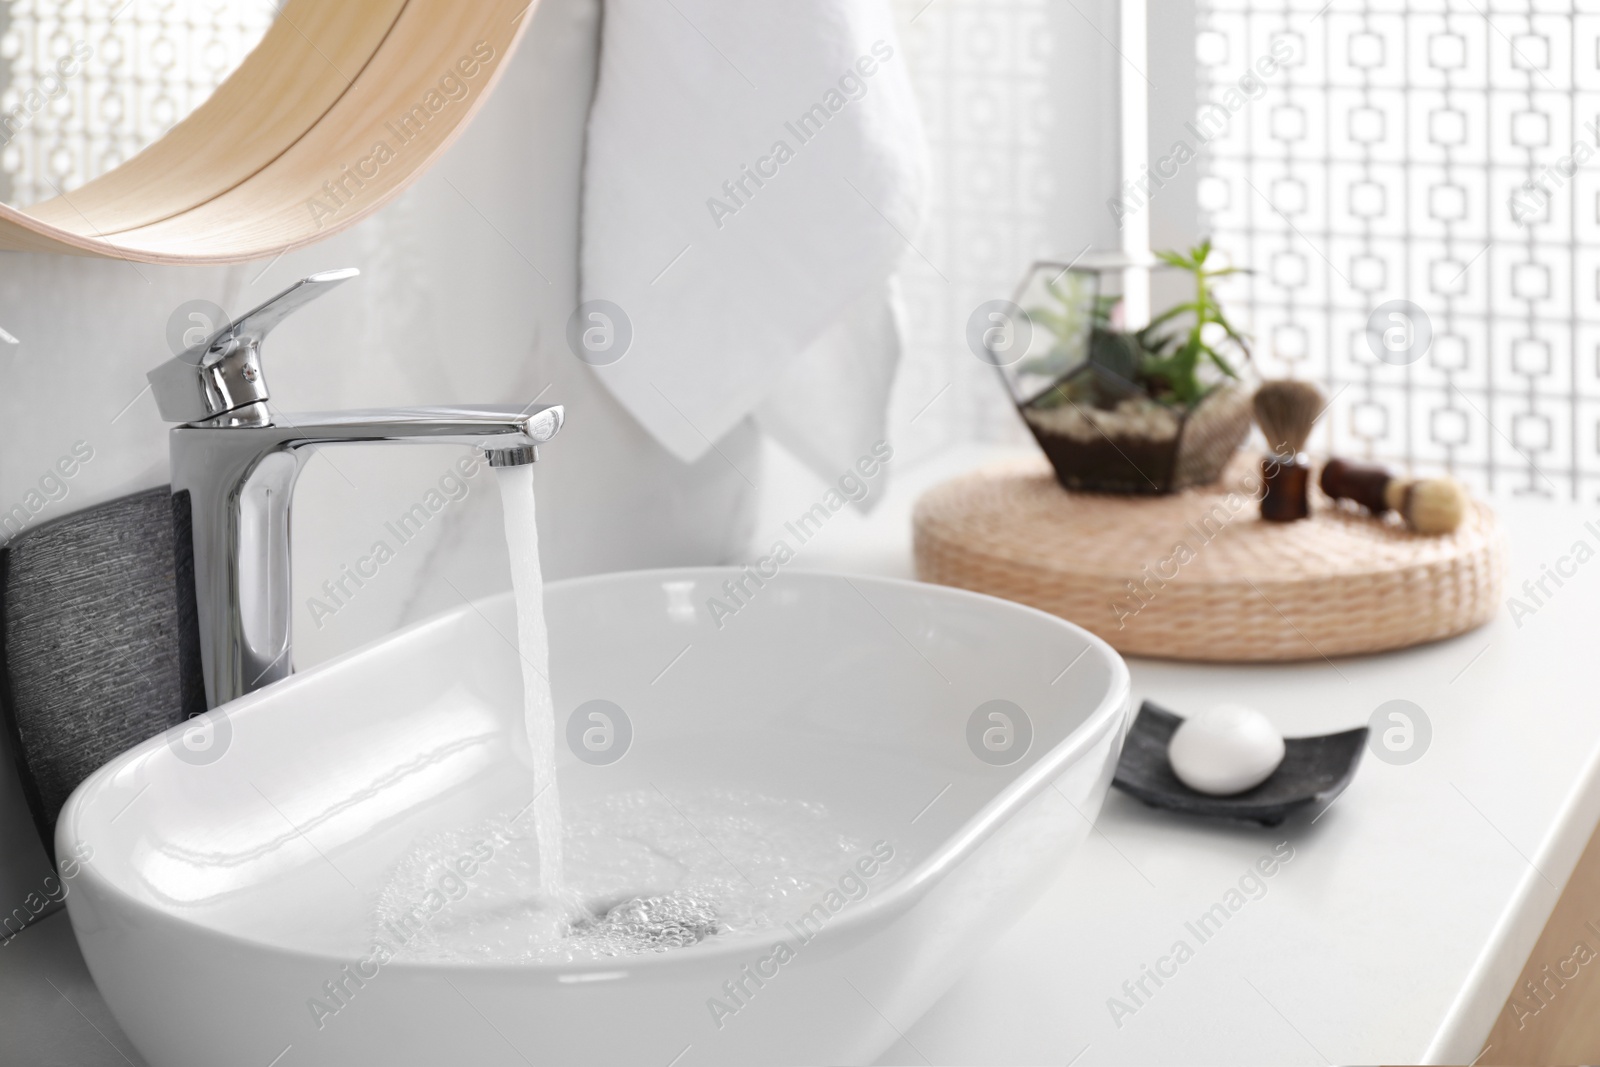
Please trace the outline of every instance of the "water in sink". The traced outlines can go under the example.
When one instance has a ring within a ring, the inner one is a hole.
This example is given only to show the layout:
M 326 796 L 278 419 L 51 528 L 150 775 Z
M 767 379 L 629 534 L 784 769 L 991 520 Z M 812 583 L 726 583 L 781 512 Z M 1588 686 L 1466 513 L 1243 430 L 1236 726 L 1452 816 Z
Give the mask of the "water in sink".
M 526 735 L 533 763 L 533 799 L 524 807 L 420 842 L 395 866 L 379 896 L 373 932 L 397 957 L 421 960 L 540 963 L 602 958 L 687 947 L 709 938 L 769 930 L 800 919 L 821 904 L 828 917 L 885 881 L 894 864 L 894 849 L 884 841 L 873 846 L 838 832 L 837 823 L 818 805 L 726 790 L 668 795 L 657 788 L 614 794 L 563 814 L 555 767 L 556 734 L 531 464 L 497 468 L 515 598 Z
M 687 947 L 705 939 L 791 928 L 788 935 L 813 933 L 832 916 L 891 882 L 900 865 L 891 842 L 868 843 L 838 832 L 836 820 L 820 805 L 727 790 L 664 793 L 654 787 L 611 795 L 569 810 L 564 843 L 567 888 L 558 901 L 543 892 L 539 867 L 546 843 L 535 838 L 526 813 L 504 812 L 467 829 L 440 834 L 418 843 L 397 865 L 380 895 L 374 933 L 398 958 L 439 962 L 548 963 L 631 955 Z

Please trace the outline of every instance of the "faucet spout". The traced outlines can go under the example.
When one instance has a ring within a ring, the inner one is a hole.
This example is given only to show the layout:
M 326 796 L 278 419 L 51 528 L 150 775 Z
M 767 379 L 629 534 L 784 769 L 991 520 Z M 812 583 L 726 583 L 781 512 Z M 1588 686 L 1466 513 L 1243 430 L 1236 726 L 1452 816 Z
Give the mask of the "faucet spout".
M 183 429 L 253 429 L 265 440 L 279 440 L 288 448 L 345 442 L 375 442 L 454 443 L 470 445 L 486 451 L 508 448 L 533 447 L 551 440 L 563 425 L 564 411 L 560 405 L 494 406 L 439 406 L 286 414 L 270 411 L 263 401 L 202 421 L 187 424 Z

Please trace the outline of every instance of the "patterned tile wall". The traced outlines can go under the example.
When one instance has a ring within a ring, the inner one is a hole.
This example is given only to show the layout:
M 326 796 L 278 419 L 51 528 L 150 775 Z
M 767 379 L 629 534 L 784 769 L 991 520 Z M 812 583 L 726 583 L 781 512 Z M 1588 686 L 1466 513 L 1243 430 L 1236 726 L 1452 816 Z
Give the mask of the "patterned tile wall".
M 1055 82 L 1065 49 L 1058 33 L 1063 11 L 1077 19 L 1059 0 L 897 0 L 901 38 L 914 78 L 930 148 L 932 186 L 928 217 L 901 274 L 908 320 L 905 353 L 891 409 L 890 426 L 899 454 L 911 462 L 955 442 L 973 440 L 1019 442 L 1028 439 L 993 368 L 978 361 L 965 345 L 967 316 L 983 301 L 1009 296 L 1030 260 L 1061 255 L 1051 236 L 1061 197 L 1062 126 L 1071 121 L 1070 106 Z

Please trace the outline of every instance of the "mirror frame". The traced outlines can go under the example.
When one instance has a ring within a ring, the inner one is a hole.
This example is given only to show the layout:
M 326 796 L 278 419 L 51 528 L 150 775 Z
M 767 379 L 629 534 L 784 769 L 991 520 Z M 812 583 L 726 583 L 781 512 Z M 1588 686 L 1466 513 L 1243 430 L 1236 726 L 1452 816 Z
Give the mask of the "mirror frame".
M 72 191 L 23 210 L 0 204 L 0 250 L 87 255 L 163 264 L 232 263 L 268 257 L 318 241 L 371 214 L 421 176 L 465 126 L 497 81 L 531 17 L 538 0 L 287 0 L 257 47 L 199 108 L 130 160 Z

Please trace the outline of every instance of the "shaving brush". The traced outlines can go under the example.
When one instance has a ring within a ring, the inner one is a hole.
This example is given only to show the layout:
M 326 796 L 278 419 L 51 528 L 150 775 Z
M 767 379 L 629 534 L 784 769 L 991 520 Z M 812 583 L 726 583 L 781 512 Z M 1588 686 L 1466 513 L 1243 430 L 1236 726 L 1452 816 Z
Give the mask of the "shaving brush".
M 1335 499 L 1348 499 L 1358 504 L 1376 516 L 1381 516 L 1392 510 L 1398 512 L 1409 528 L 1423 534 L 1442 535 L 1454 532 L 1463 520 L 1468 504 L 1466 493 L 1459 484 L 1450 479 L 1406 479 L 1396 477 L 1381 466 L 1352 463 L 1341 459 L 1331 459 L 1324 466 L 1319 482 L 1325 494 Z
M 1262 463 L 1264 492 L 1261 503 L 1261 516 L 1266 521 L 1284 522 L 1305 519 L 1310 515 L 1309 501 L 1310 467 L 1303 450 L 1316 420 L 1326 405 L 1322 392 L 1312 383 L 1296 380 L 1265 381 L 1256 391 L 1253 400 L 1255 418 L 1272 452 Z

